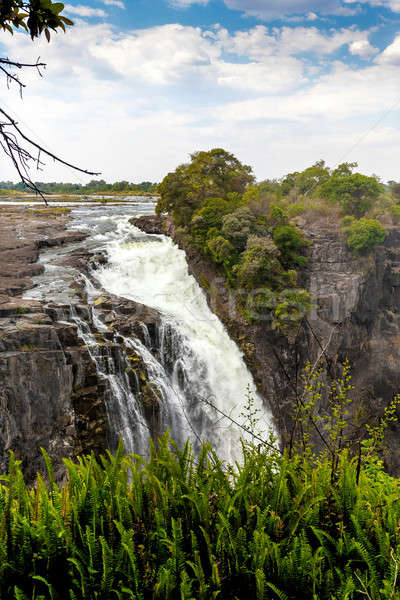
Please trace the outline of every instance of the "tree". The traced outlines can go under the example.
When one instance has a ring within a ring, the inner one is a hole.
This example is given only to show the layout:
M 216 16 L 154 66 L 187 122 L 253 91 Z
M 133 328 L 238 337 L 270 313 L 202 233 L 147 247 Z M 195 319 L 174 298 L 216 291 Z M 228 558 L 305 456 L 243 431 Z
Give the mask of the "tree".
M 361 217 L 371 208 L 382 192 L 382 186 L 375 177 L 371 177 L 357 173 L 348 174 L 347 170 L 343 169 L 335 174 L 325 183 L 321 187 L 320 194 L 332 202 L 340 205 L 344 214 L 353 215 L 357 217 Z
M 289 223 L 289 224 L 280 225 L 274 229 L 273 236 L 274 242 L 281 254 L 283 263 L 287 266 L 297 265 L 298 266 L 304 266 L 307 262 L 306 257 L 299 255 L 298 251 L 303 249 L 308 245 L 308 241 L 305 238 L 302 232 L 293 225 Z
M 256 218 L 247 207 L 240 207 L 234 212 L 225 216 L 222 220 L 222 232 L 225 237 L 231 241 L 237 251 L 241 252 L 245 250 L 247 241 L 248 238 L 255 228 Z
M 369 219 L 364 217 L 358 220 L 351 217 L 344 217 L 343 230 L 347 238 L 347 244 L 351 249 L 361 253 L 369 251 L 375 246 L 383 242 L 386 238 L 387 232 L 381 223 L 374 219 Z
M 65 31 L 66 27 L 74 25 L 69 19 L 61 14 L 64 8 L 64 3 L 48 0 L 0 0 L 0 29 L 13 34 L 13 28 L 22 28 L 29 34 L 32 40 L 39 37 L 44 33 L 49 43 L 51 38 L 50 30 L 56 31 L 60 30 Z M 16 121 L 5 111 L 0 106 L 0 145 L 2 149 L 12 162 L 23 184 L 29 189 L 40 195 L 46 201 L 45 196 L 36 183 L 32 181 L 29 172 L 30 166 L 34 163 L 39 170 L 43 164 L 41 159 L 42 155 L 52 159 L 57 162 L 89 175 L 99 175 L 76 166 L 63 160 L 43 147 L 25 134 Z M 46 65 L 38 60 L 34 63 L 21 63 L 15 60 L 0 57 L 0 71 L 6 76 L 7 84 L 14 83 L 19 86 L 20 94 L 25 86 L 13 69 L 36 68 L 41 75 L 41 70 Z
M 166 176 L 159 186 L 160 199 L 157 205 L 157 215 L 166 212 L 171 213 L 178 224 L 188 226 L 196 210 L 202 209 L 208 198 L 222 198 L 230 202 L 233 208 L 237 206 L 248 185 L 254 182 L 251 166 L 244 165 L 233 155 L 220 148 L 211 150 L 196 152 L 190 155 L 191 162 L 181 165 L 173 172 Z

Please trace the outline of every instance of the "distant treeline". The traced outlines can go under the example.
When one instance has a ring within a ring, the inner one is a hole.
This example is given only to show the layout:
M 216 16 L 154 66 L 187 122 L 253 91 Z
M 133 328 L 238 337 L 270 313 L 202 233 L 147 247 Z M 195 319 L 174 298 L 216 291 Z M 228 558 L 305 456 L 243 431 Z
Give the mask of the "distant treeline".
M 78 183 L 34 182 L 44 193 L 55 193 L 68 194 L 73 193 L 84 194 L 88 194 L 104 192 L 135 192 L 156 193 L 158 184 L 146 181 L 139 183 L 131 183 L 127 181 L 118 181 L 114 183 L 108 183 L 104 180 L 92 180 L 87 184 L 83 185 Z M 15 184 L 10 181 L 2 181 L 0 184 L 0 189 L 10 190 L 22 192 L 29 191 L 23 183 L 21 182 Z

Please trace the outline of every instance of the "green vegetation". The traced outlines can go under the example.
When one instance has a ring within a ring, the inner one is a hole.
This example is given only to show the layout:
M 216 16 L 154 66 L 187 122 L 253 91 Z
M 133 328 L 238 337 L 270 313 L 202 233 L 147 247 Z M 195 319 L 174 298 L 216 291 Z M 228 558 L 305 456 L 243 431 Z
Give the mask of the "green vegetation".
M 306 257 L 301 254 L 308 244 L 304 234 L 289 219 L 285 211 L 278 203 L 277 186 L 265 183 L 255 187 L 251 168 L 242 164 L 232 155 L 221 149 L 215 149 L 208 152 L 198 152 L 191 155 L 191 162 L 178 167 L 174 173 L 168 174 L 159 186 L 160 198 L 157 207 L 157 213 L 170 212 L 185 235 L 189 236 L 190 242 L 214 262 L 222 267 L 228 282 L 237 292 L 237 298 L 248 319 L 258 318 L 260 311 L 271 320 L 274 327 L 281 327 L 284 321 L 278 317 L 285 310 L 291 314 L 290 325 L 302 318 L 311 305 L 311 298 L 306 290 L 297 290 L 297 277 L 296 268 L 306 264 Z
M 358 252 L 365 252 L 370 250 L 375 246 L 383 242 L 386 236 L 386 229 L 375 219 L 369 219 L 364 217 L 358 220 L 351 217 L 346 217 L 343 221 L 343 230 L 347 238 L 347 243 L 350 248 Z
M 179 227 L 179 234 L 185 242 L 193 245 L 222 269 L 235 295 L 241 312 L 250 321 L 260 317 L 271 322 L 272 327 L 283 329 L 288 325 L 290 329 L 305 316 L 312 306 L 312 299 L 307 291 L 298 286 L 299 272 L 307 263 L 305 252 L 309 242 L 298 225 L 298 218 L 302 216 L 307 221 L 330 216 L 338 223 L 343 219 L 342 230 L 347 239 L 348 247 L 358 253 L 368 252 L 385 239 L 386 231 L 379 220 L 383 214 L 390 215 L 394 221 L 400 220 L 400 184 L 392 181 L 385 187 L 376 177 L 354 172 L 358 163 L 342 163 L 333 171 L 321 160 L 303 171 L 290 173 L 280 180 L 267 180 L 256 184 L 250 167 L 242 164 L 232 155 L 222 149 L 215 149 L 208 152 L 197 152 L 191 155 L 191 160 L 166 176 L 158 188 L 160 196 L 157 206 L 157 214 L 170 213 Z
M 158 213 L 166 212 L 171 213 L 178 225 L 188 225 L 195 212 L 203 207 L 210 198 L 222 198 L 234 205 L 245 191 L 247 185 L 255 181 L 251 171 L 251 167 L 241 164 L 239 160 L 231 154 L 222 149 L 217 148 L 207 152 L 198 152 L 191 154 L 191 163 L 180 165 L 174 172 L 167 175 L 158 187 L 160 198 L 157 209 Z
M 399 567 L 400 563 L 399 526 L 400 520 L 399 481 L 385 473 L 382 461 L 385 429 L 397 419 L 400 395 L 385 408 L 381 419 L 366 425 L 366 439 L 354 439 L 354 407 L 349 363 L 345 363 L 338 379 L 327 385 L 322 364 L 306 365 L 301 393 L 295 397 L 293 429 L 283 452 L 277 449 L 275 440 L 263 441 L 253 400 L 249 394 L 242 415 L 249 441 L 242 441 L 242 462 L 234 466 L 221 462 L 208 444 L 194 457 L 188 443 L 180 450 L 166 435 L 150 448 L 150 460 L 124 455 L 122 443 L 115 454 L 97 458 L 93 455 L 65 461 L 69 480 L 62 489 L 55 483 L 52 465 L 46 453 L 47 484 L 40 475 L 32 489 L 25 485 L 19 463 L 11 452 L 8 473 L 0 477 L 0 600 L 158 600 L 241 600 L 245 598 L 257 600 L 357 600 L 364 597 L 374 600 L 398 600 L 400 593 Z M 317 430 L 324 443 L 318 455 L 312 439 Z M 320 411 L 322 398 L 327 408 Z
M 322 196 L 339 205 L 344 214 L 352 215 L 359 217 L 365 215 L 367 211 L 371 209 L 383 191 L 382 185 L 377 181 L 375 177 L 368 177 L 359 173 L 351 174 L 345 174 L 338 169 L 332 175 L 321 187 L 320 192 Z
M 123 181 L 112 183 L 107 183 L 103 180 L 93 180 L 84 185 L 77 183 L 35 182 L 35 185 L 45 193 L 52 194 L 91 194 L 112 193 L 113 195 L 120 194 L 133 194 L 137 195 L 146 194 L 157 194 L 157 183 L 145 182 L 136 184 Z M 15 184 L 10 181 L 4 181 L 0 183 L 0 194 L 4 195 L 3 189 L 9 192 L 8 196 L 17 192 L 30 192 L 25 184 L 21 182 Z
M 44 32 L 48 41 L 50 40 L 49 28 L 55 31 L 58 29 L 65 31 L 65 25 L 73 25 L 72 21 L 60 14 L 64 9 L 64 4 L 60 2 L 52 2 L 52 0 L 3 0 L 0 4 L 0 30 L 8 31 L 13 35 L 13 27 L 18 28 L 22 28 L 29 32 L 32 39 L 39 37 Z
M 93 456 L 66 462 L 69 482 L 61 489 L 55 484 L 51 465 L 47 458 L 49 486 L 39 477 L 33 490 L 26 487 L 17 461 L 11 456 L 9 470 L 0 489 L 0 596 L 3 600 L 126 599 L 241 600 L 245 598 L 264 600 L 349 600 L 367 597 L 375 600 L 398 599 L 400 592 L 397 576 L 400 558 L 398 524 L 400 520 L 398 481 L 385 473 L 379 459 L 364 450 L 361 465 L 345 451 L 340 452 L 334 471 L 330 461 L 322 458 L 315 461 L 306 456 L 283 454 L 244 444 L 243 464 L 234 471 L 221 463 L 209 447 L 205 446 L 196 461 L 187 445 L 180 451 L 165 436 L 144 465 L 138 458 L 123 456 L 121 446 L 115 457 L 109 455 L 98 462 Z

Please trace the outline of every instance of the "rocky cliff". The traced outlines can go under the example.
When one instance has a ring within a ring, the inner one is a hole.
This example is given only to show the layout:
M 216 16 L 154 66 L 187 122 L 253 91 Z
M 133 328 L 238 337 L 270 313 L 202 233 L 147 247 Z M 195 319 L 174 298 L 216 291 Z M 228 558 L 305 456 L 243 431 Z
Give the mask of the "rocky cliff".
M 7 470 L 9 450 L 13 451 L 21 462 L 28 481 L 33 482 L 36 472 L 45 472 L 40 448 L 44 448 L 53 460 L 56 480 L 62 483 L 65 473 L 62 459 L 75 457 L 82 453 L 101 453 L 119 441 L 110 439 L 107 412 L 106 382 L 99 375 L 92 353 L 78 334 L 77 326 L 68 321 L 71 307 L 22 298 L 21 294 L 35 286 L 34 277 L 44 271 L 43 265 L 37 262 L 42 248 L 66 245 L 66 250 L 60 263 L 86 273 L 88 264 L 104 260 L 102 256 L 92 257 L 82 245 L 70 245 L 85 239 L 86 233 L 66 230 L 69 216 L 56 210 L 37 211 L 21 208 L 0 208 L 0 215 L 0 394 L 0 474 Z M 144 338 L 142 323 L 147 325 L 146 334 L 151 337 L 154 333 L 158 317 L 157 313 L 133 302 L 105 295 L 96 301 L 96 316 L 108 327 L 101 335 L 96 331 L 85 295 L 77 280 L 71 284 L 81 298 L 73 310 L 97 336 L 98 352 L 107 354 L 126 372 L 132 386 L 142 399 L 145 415 L 155 435 L 158 431 L 157 402 L 156 393 L 147 382 L 146 368 L 140 358 L 129 351 L 130 365 L 124 364 L 123 334 Z
M 368 256 L 358 256 L 348 249 L 337 223 L 326 217 L 314 215 L 312 222 L 301 218 L 298 223 L 312 243 L 308 250 L 308 264 L 301 274 L 301 282 L 313 295 L 315 307 L 299 329 L 288 336 L 272 330 L 267 321 L 256 320 L 249 325 L 237 309 L 234 297 L 217 267 L 205 258 L 180 235 L 169 218 L 147 217 L 132 220 L 133 224 L 146 231 L 169 234 L 186 252 L 190 270 L 206 293 L 210 307 L 222 320 L 241 349 L 261 394 L 272 410 L 283 440 L 290 436 L 292 407 L 296 390 L 300 389 L 300 375 L 307 361 L 313 364 L 321 357 L 326 379 L 335 377 L 344 361 L 348 359 L 352 365 L 353 383 L 356 389 L 353 408 L 355 429 L 362 428 L 368 422 L 373 423 L 400 388 L 400 228 L 390 226 L 385 243 Z M 392 424 L 387 432 L 386 439 L 389 449 L 386 458 L 387 466 L 392 473 L 400 475 L 400 425 Z

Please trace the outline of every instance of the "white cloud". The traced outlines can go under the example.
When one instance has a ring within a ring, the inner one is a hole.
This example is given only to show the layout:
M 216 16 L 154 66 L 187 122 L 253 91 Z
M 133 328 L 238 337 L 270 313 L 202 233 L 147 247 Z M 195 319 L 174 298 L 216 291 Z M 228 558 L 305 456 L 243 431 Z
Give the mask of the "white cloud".
M 84 5 L 80 5 L 74 6 L 68 4 L 64 6 L 66 12 L 72 15 L 76 15 L 80 17 L 105 17 L 106 15 L 105 11 L 101 9 L 95 9 Z
M 369 4 L 372 6 L 381 6 L 389 9 L 393 11 L 394 12 L 400 12 L 400 0 L 358 0 L 359 3 Z M 344 2 L 349 3 L 353 3 L 353 0 L 344 0 Z
M 168 3 L 174 8 L 187 8 L 192 5 L 194 4 L 207 5 L 209 1 L 210 0 L 168 0 Z
M 125 9 L 125 3 L 120 0 L 100 0 L 102 3 L 108 6 L 115 6 L 121 9 Z
M 227 147 L 247 163 L 255 164 L 258 177 L 272 177 L 303 167 L 324 156 L 332 163 L 398 99 L 398 65 L 400 61 L 400 37 L 363 68 L 353 68 L 341 62 L 329 63 L 330 55 L 344 45 L 353 53 L 369 53 L 368 32 L 346 29 L 323 33 L 314 27 L 270 28 L 261 26 L 232 34 L 220 27 L 209 31 L 175 24 L 138 31 L 117 33 L 108 23 L 89 25 L 80 21 L 65 34 L 54 36 L 50 45 L 42 41 L 32 44 L 25 34 L 16 33 L 12 39 L 2 38 L 4 54 L 26 61 L 40 55 L 49 65 L 43 80 L 33 72 L 26 74 L 25 81 L 29 84 L 21 102 L 15 88 L 9 92 L 9 101 L 20 122 L 28 124 L 48 146 L 83 166 L 102 171 L 105 179 L 158 180 L 195 150 L 215 146 Z M 359 161 L 362 168 L 380 173 L 385 178 L 395 178 L 397 170 L 395 146 L 399 127 L 388 116 L 383 127 L 373 131 L 350 158 Z M 50 164 L 37 178 L 75 180 L 76 176 Z M 1 161 L 0 178 L 16 177 L 11 167 Z
M 377 57 L 376 62 L 383 64 L 398 66 L 400 65 L 400 34 L 398 34 L 394 41 Z
M 372 46 L 368 40 L 364 39 L 358 40 L 352 42 L 349 46 L 350 54 L 359 56 L 362 58 L 367 58 L 374 54 L 378 54 L 378 49 Z

